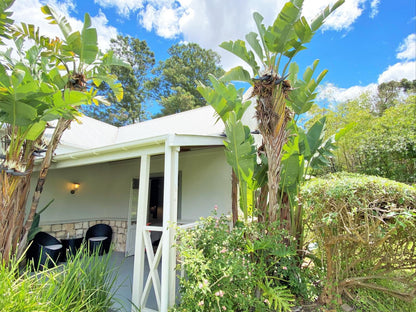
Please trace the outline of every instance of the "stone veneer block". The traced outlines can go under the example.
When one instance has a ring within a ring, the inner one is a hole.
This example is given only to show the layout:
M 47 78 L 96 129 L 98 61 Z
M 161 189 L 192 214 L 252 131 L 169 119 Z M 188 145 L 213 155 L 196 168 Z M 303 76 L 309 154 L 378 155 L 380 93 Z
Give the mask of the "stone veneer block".
M 68 232 L 69 232 L 75 229 L 74 223 L 66 223 L 68 224 L 63 224 L 62 226 L 62 230 Z
M 59 239 L 66 238 L 67 234 L 67 232 L 65 231 L 58 231 L 60 232 L 56 232 L 56 234 L 54 236 Z
M 55 224 L 57 225 L 52 225 L 51 227 L 51 231 L 54 232 L 58 232 L 62 230 L 62 224 Z
M 42 225 L 41 227 L 42 231 L 47 232 L 51 232 L 51 230 L 52 226 L 50 225 Z

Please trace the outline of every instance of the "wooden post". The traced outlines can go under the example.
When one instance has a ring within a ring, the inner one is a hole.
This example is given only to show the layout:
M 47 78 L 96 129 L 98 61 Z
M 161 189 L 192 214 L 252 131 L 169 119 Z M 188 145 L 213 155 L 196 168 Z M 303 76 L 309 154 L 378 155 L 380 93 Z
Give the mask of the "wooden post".
M 147 217 L 149 183 L 150 169 L 150 155 L 148 154 L 141 156 L 140 175 L 138 205 L 137 210 L 136 233 L 135 243 L 134 266 L 133 275 L 132 304 L 132 311 L 136 311 L 133 306 L 135 305 L 140 308 L 140 304 L 143 293 L 144 267 L 145 247 L 143 237 L 145 229 Z
M 175 294 L 175 289 L 174 285 L 175 281 L 176 250 L 172 246 L 174 242 L 175 230 L 177 219 L 177 211 L 178 175 L 178 160 L 179 148 L 170 145 L 174 136 L 170 136 L 166 142 L 165 149 L 164 185 L 163 218 L 163 233 L 162 237 L 163 241 L 162 250 L 161 302 L 161 312 L 167 312 L 169 307 L 174 304 Z

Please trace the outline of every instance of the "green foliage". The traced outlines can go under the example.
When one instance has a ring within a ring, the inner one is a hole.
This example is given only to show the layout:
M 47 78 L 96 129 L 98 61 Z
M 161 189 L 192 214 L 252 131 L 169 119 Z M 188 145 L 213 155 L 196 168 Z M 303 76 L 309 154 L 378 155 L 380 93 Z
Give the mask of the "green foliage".
M 337 141 L 338 150 L 334 153 L 334 169 L 379 176 L 407 183 L 414 183 L 416 179 L 416 135 L 416 130 L 414 121 L 416 114 L 416 96 L 411 94 L 390 98 L 395 104 L 388 108 L 380 115 L 374 113 L 375 100 L 367 95 L 363 95 L 359 98 L 338 105 L 336 111 L 313 108 L 312 113 L 313 117 L 307 125 L 320 118 L 324 113 L 327 117 L 327 137 L 335 134 L 338 128 L 346 127 L 344 132 L 348 134 L 341 137 Z
M 82 249 L 74 258 L 70 258 L 66 264 L 40 273 L 32 274 L 27 266 L 23 271 L 19 270 L 21 260 L 11 259 L 9 267 L 2 262 L 0 266 L 0 304 L 2 312 L 31 312 L 35 311 L 52 312 L 59 312 L 70 311 L 77 312 L 86 311 L 95 312 L 108 311 L 113 305 L 113 297 L 112 292 L 117 272 L 110 261 L 111 253 L 103 256 L 87 256 Z
M 416 183 L 416 126 L 415 122 L 416 114 L 416 96 L 411 96 L 405 101 L 399 105 L 386 109 L 381 117 L 376 118 L 372 124 L 360 127 L 362 137 L 360 145 L 356 146 L 355 152 L 360 161 L 357 165 L 354 171 L 361 172 L 367 174 L 380 176 L 403 182 Z
M 113 53 L 101 54 L 98 48 L 96 28 L 91 27 L 90 15 L 86 14 L 81 32 L 73 31 L 66 18 L 59 16 L 50 6 L 43 6 L 41 10 L 46 15 L 46 19 L 60 28 L 63 38 L 51 39 L 40 35 L 37 27 L 23 23 L 19 26 L 11 24 L 10 13 L 4 12 L 13 3 L 8 1 L 1 4 L 0 23 L 0 37 L 12 36 L 11 41 L 14 46 L 0 53 L 0 121 L 2 128 L 2 141 L 4 145 L 2 153 L 0 185 L 1 189 L 1 214 L 9 216 L 13 220 L 0 220 L 0 225 L 5 234 L 0 240 L 0 259 L 7 261 L 14 252 L 20 240 L 25 238 L 33 217 L 26 217 L 28 224 L 23 228 L 25 217 L 25 207 L 35 155 L 45 151 L 42 135 L 49 121 L 58 120 L 54 133 L 46 150 L 46 155 L 41 170 L 41 182 L 45 179 L 52 156 L 61 136 L 72 120 L 79 116 L 78 106 L 82 104 L 98 103 L 103 100 L 97 93 L 97 88 L 104 80 L 110 87 L 118 101 L 123 97 L 123 90 L 115 75 L 109 74 L 108 70 L 110 65 L 121 65 L 126 63 L 114 57 Z M 36 197 L 28 216 L 34 215 L 42 187 L 38 187 L 35 193 Z M 20 253 L 25 245 L 24 241 L 20 246 Z
M 416 80 L 410 81 L 406 79 L 402 79 L 401 81 L 392 81 L 383 83 L 378 86 L 378 90 L 374 105 L 373 112 L 379 116 L 383 114 L 386 109 L 396 106 L 400 101 L 401 93 L 409 93 L 416 94 Z
M 175 307 L 173 311 L 289 311 L 294 301 L 294 294 L 307 297 L 306 282 L 305 276 L 298 267 L 294 265 L 296 254 L 295 250 L 283 243 L 283 237 L 289 237 L 276 227 L 267 233 L 263 225 L 256 223 L 244 224 L 240 222 L 231 230 L 228 219 L 223 216 L 217 217 L 215 212 L 213 216 L 201 220 L 196 228 L 178 231 L 179 242 L 178 247 L 180 258 L 180 269 L 184 270 L 185 277 L 180 279 L 181 291 L 181 303 Z
M 318 65 L 317 59 L 311 67 L 306 69 L 302 79 L 297 78 L 299 68 L 292 60 L 296 54 L 305 48 L 305 44 L 311 41 L 314 34 L 330 14 L 345 1 L 341 0 L 328 7 L 309 25 L 305 18 L 301 16 L 303 1 L 291 1 L 286 3 L 272 25 L 266 28 L 263 23 L 263 17 L 257 12 L 252 14 L 259 33 L 251 32 L 245 36 L 251 50 L 246 46 L 246 42 L 241 40 L 224 42 L 220 46 L 238 57 L 251 67 L 252 75 L 240 66 L 230 70 L 218 81 L 211 78 L 212 90 L 201 83 L 198 89 L 208 103 L 212 105 L 226 125 L 227 143 L 227 158 L 238 178 L 241 208 L 246 216 L 250 214 L 250 207 L 255 203 L 249 197 L 267 181 L 268 193 L 262 192 L 263 196 L 259 201 L 266 204 L 259 208 L 264 220 L 275 221 L 278 215 L 288 215 L 283 210 L 288 208 L 281 201 L 290 188 L 290 203 L 289 212 L 291 221 L 285 223 L 295 225 L 294 234 L 301 230 L 301 207 L 298 212 L 294 200 L 297 193 L 299 184 L 304 174 L 305 156 L 308 164 L 314 167 L 327 164 L 326 157 L 331 156 L 330 150 L 334 148 L 332 139 L 322 146 L 322 139 L 312 143 L 313 137 L 307 138 L 294 123 L 290 124 L 292 132 L 292 140 L 285 149 L 287 158 L 282 159 L 282 148 L 288 138 L 287 124 L 292 118 L 294 113 L 299 116 L 310 109 L 316 96 L 315 90 L 326 74 L 326 70 L 322 71 L 316 79 L 312 78 Z M 249 82 L 253 87 L 251 97 L 257 97 L 256 115 L 266 157 L 260 157 L 261 164 L 257 164 L 257 155 L 252 145 L 254 140 L 248 128 L 236 123 L 241 118 L 240 113 L 245 106 L 235 87 L 225 85 L 231 81 L 240 81 Z M 280 177 L 283 171 L 285 175 L 279 188 Z M 283 160 L 282 169 L 279 167 Z M 259 71 L 263 65 L 263 72 Z M 235 141 L 229 143 L 230 138 Z M 239 138 L 237 145 L 235 138 Z
M 325 287 L 321 298 L 329 304 L 333 298 L 339 298 L 342 294 L 360 301 L 359 288 L 379 292 L 385 296 L 392 296 L 404 302 L 411 302 L 415 297 L 416 281 L 415 277 L 416 267 L 416 251 L 415 247 L 416 237 L 416 188 L 404 184 L 381 178 L 361 175 L 344 173 L 325 176 L 321 179 L 314 179 L 304 185 L 301 192 L 301 202 L 305 207 L 307 218 L 307 236 L 312 242 L 317 243 L 318 248 L 314 252 L 317 258 L 323 259 L 326 272 Z
M 254 143 L 254 139 L 248 126 L 242 124 L 242 119 L 244 114 L 250 103 L 249 101 L 243 101 L 243 89 L 237 90 L 233 84 L 226 85 L 221 81 L 217 80 L 214 76 L 209 76 L 214 89 L 206 86 L 199 82 L 198 90 L 215 110 L 225 125 L 225 133 L 228 139 L 224 142 L 226 150 L 226 158 L 228 163 L 233 169 L 239 182 L 240 208 L 244 214 L 245 218 L 253 215 L 255 199 L 255 190 L 261 186 L 259 182 L 266 173 L 260 174 L 261 170 L 260 165 L 257 164 L 257 152 Z
M 0 45 L 4 45 L 4 39 L 9 39 L 10 37 L 10 33 L 9 35 L 10 29 L 10 25 L 12 25 L 14 21 L 10 18 L 12 14 L 12 12 L 6 10 L 10 9 L 14 2 L 14 0 L 5 0 L 0 3 Z
M 318 76 L 315 81 L 312 77 L 317 67 L 319 60 L 315 60 L 312 67 L 307 67 L 303 75 L 303 80 L 297 80 L 298 69 L 299 70 L 298 66 L 295 62 L 291 63 L 289 70 L 289 79 L 294 89 L 289 93 L 288 104 L 297 116 L 307 112 L 312 106 L 317 95 L 315 91 L 317 87 L 325 76 L 327 72 L 327 70 L 322 71 Z
M 355 311 L 360 312 L 365 312 L 369 311 L 378 312 L 389 312 L 394 311 L 407 312 L 411 312 L 416 311 L 416 299 L 411 302 L 404 301 L 385 293 L 376 290 L 361 288 L 355 290 L 354 295 L 354 300 L 349 301 L 349 305 L 354 306 Z M 389 288 L 393 288 L 396 286 L 394 281 L 375 281 L 382 287 Z
M 163 107 L 160 115 L 168 115 L 199 107 L 206 105 L 206 102 L 196 89 L 198 80 L 206 85 L 210 85 L 209 74 L 212 74 L 217 77 L 221 76 L 225 72 L 219 67 L 220 58 L 218 54 L 211 50 L 207 50 L 194 43 L 187 44 L 174 44 L 168 51 L 170 57 L 160 63 L 153 71 L 155 78 L 148 83 L 147 86 L 152 94 L 152 97 Z
M 123 99 L 119 102 L 111 90 L 104 83 L 101 88 L 101 92 L 105 93 L 109 101 L 113 105 L 109 106 L 102 104 L 98 106 L 83 106 L 83 111 L 86 115 L 117 126 L 127 125 L 147 119 L 144 103 L 148 96 L 148 92 L 145 87 L 145 83 L 150 70 L 155 63 L 154 54 L 147 45 L 146 41 L 131 37 L 118 35 L 116 39 L 111 39 L 110 49 L 116 57 L 125 60 L 131 67 L 121 66 L 110 66 L 110 71 L 117 76 L 119 82 L 121 82 L 123 89 Z
M 262 65 L 267 72 L 275 73 L 280 75 L 280 77 L 285 77 L 287 69 L 295 55 L 302 50 L 306 49 L 305 44 L 311 41 L 315 33 L 323 23 L 326 18 L 344 2 L 343 0 L 338 1 L 334 4 L 325 8 L 309 25 L 305 18 L 301 16 L 303 1 L 288 1 L 284 6 L 272 25 L 267 28 L 262 24 L 263 18 L 258 12 L 253 13 L 253 17 L 258 29 L 258 34 L 252 32 L 246 35 L 246 39 L 253 51 L 248 50 L 243 40 L 224 42 L 219 46 L 234 54 L 247 63 L 250 67 L 254 76 L 260 76 L 260 67 L 255 57 L 255 53 Z M 247 81 L 253 84 L 253 80 L 249 81 L 247 78 L 248 72 L 240 68 L 236 69 L 232 69 L 235 75 L 226 74 L 226 81 L 232 80 Z M 284 58 L 287 62 L 281 67 L 281 62 Z

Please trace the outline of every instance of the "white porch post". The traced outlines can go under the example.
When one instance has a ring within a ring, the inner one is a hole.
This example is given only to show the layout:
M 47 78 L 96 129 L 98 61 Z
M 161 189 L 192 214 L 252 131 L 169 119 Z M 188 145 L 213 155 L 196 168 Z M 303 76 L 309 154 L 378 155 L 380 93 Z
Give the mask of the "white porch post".
M 162 240 L 163 238 L 162 253 L 161 292 L 161 312 L 167 312 L 169 307 L 173 305 L 175 301 L 175 289 L 176 275 L 175 271 L 176 261 L 176 250 L 172 247 L 174 243 L 175 229 L 177 218 L 178 186 L 178 173 L 179 151 L 179 147 L 170 145 L 174 136 L 170 136 L 166 142 L 165 149 L 164 187 L 163 214 L 163 231 Z
M 136 227 L 135 249 L 134 260 L 133 278 L 132 293 L 132 303 L 138 307 L 140 307 L 141 298 L 143 294 L 144 266 L 145 248 L 143 238 L 143 234 L 147 218 L 148 194 L 149 186 L 150 164 L 150 154 L 141 155 L 139 191 Z M 136 311 L 133 305 L 132 306 L 132 311 Z

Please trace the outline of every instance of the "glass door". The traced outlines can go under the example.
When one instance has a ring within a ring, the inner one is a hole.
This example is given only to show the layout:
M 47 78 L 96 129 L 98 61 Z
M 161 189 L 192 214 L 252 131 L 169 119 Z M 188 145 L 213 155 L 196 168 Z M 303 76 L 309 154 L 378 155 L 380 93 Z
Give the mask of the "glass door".
M 127 225 L 126 251 L 125 254 L 126 257 L 134 255 L 135 244 L 136 230 L 137 214 L 138 198 L 139 178 L 134 178 L 131 185 L 130 192 L 129 209 Z

